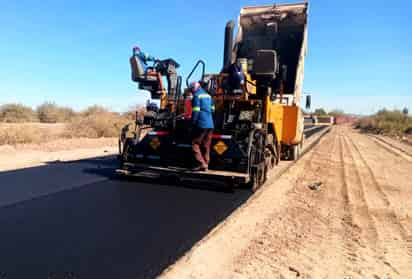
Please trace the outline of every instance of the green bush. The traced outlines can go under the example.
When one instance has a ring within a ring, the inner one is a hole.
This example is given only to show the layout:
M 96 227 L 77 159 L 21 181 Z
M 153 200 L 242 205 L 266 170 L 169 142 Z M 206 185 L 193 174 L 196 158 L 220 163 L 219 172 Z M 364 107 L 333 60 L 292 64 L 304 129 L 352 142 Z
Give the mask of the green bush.
M 0 122 L 15 123 L 30 122 L 34 122 L 38 121 L 37 115 L 36 114 L 31 107 L 25 106 L 21 104 L 7 104 L 0 106 Z
M 71 120 L 76 114 L 73 110 L 73 109 L 66 107 L 61 107 L 51 102 L 46 102 L 36 108 L 36 110 L 39 120 L 43 123 L 50 123 L 67 122 Z

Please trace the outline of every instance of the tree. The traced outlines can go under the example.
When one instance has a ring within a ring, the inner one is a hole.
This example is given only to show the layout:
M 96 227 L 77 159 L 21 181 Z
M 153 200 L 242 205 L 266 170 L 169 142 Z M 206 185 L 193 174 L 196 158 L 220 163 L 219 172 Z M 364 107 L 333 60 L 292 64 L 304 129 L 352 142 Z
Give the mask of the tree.
M 38 106 L 36 110 L 39 120 L 44 123 L 49 123 L 66 122 L 70 120 L 75 116 L 75 112 L 70 108 L 66 107 L 61 107 L 51 102 L 46 102 Z
M 83 111 L 82 110 L 82 115 L 87 117 L 88 116 L 103 114 L 105 114 L 109 113 L 109 110 L 101 106 L 97 105 L 93 105 L 88 107 Z
M 343 116 L 345 114 L 343 110 L 337 109 L 333 110 L 328 113 L 330 116 L 338 117 L 339 116 Z
M 327 115 L 327 112 L 322 108 L 317 108 L 319 109 L 315 109 L 314 114 L 318 116 L 323 116 Z
M 402 109 L 403 114 L 408 115 L 409 113 L 409 111 L 407 107 L 405 107 L 404 109 L 403 107 L 403 111 Z

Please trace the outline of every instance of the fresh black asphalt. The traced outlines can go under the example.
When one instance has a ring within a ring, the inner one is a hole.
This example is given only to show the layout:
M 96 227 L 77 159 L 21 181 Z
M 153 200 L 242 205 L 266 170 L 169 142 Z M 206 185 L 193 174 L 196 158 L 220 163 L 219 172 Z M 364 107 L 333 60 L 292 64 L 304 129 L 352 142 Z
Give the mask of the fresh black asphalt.
M 45 183 L 45 176 L 63 185 L 72 180 L 70 166 L 76 169 L 83 163 L 90 167 L 95 164 L 95 176 L 102 175 L 106 180 L 69 188 L 62 191 L 3 206 L 0 210 L 0 278 L 72 278 L 152 278 L 174 261 L 250 196 L 248 190 L 239 190 L 233 193 L 222 192 L 217 188 L 199 185 L 195 188 L 189 188 L 184 185 L 172 185 L 166 181 L 151 181 L 157 184 L 150 184 L 137 180 L 123 181 L 112 176 L 116 163 L 113 158 L 108 158 L 63 164 L 55 164 L 0 175 L 0 192 L 10 192 L 9 188 L 18 187 L 21 177 L 25 177 L 25 184 L 35 188 L 38 183 Z M 94 168 L 89 168 L 86 172 L 92 172 Z M 65 171 L 60 170 L 64 164 Z M 54 181 L 48 181 L 52 186 Z
M 178 185 L 166 180 L 140 179 L 122 180 L 113 173 L 118 164 L 113 156 L 66 163 L 52 162 L 44 166 L 0 173 L 0 279 L 27 278 L 153 278 L 182 255 L 221 221 L 250 197 L 250 191 L 243 188 L 230 193 L 223 191 L 223 188 L 198 182 L 188 182 Z

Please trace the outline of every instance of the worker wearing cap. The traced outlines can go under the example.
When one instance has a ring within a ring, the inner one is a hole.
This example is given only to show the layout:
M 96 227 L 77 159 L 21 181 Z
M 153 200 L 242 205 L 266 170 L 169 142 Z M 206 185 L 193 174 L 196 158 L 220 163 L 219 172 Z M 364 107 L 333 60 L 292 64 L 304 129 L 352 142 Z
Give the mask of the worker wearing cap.
M 133 56 L 136 56 L 140 60 L 142 65 L 143 65 L 145 73 L 146 74 L 149 67 L 148 64 L 148 62 L 153 62 L 157 60 L 156 58 L 142 51 L 141 50 L 138 46 L 135 46 L 133 49 Z
M 215 109 L 212 97 L 202 88 L 198 82 L 193 82 L 190 87 L 193 94 L 192 105 L 192 115 L 191 119 L 192 123 L 192 148 L 197 166 L 195 166 L 193 170 L 198 171 L 203 170 L 207 170 L 210 159 L 210 152 L 211 138 L 214 127 L 213 114 Z

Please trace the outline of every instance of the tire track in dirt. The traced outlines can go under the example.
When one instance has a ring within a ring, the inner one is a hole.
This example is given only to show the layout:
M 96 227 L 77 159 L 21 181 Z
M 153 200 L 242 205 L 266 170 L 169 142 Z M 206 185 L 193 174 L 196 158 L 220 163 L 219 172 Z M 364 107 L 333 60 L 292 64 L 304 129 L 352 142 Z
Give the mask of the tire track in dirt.
M 369 135 L 368 137 L 378 146 L 382 149 L 386 150 L 385 151 L 393 156 L 396 156 L 396 158 L 401 159 L 409 163 L 412 163 L 412 157 L 408 152 L 393 145 L 378 137 L 373 136 Z
M 399 217 L 392 206 L 389 199 L 382 186 L 379 182 L 376 176 L 367 160 L 363 154 L 360 148 L 353 139 L 354 135 L 352 137 L 348 138 L 351 144 L 354 148 L 360 159 L 362 163 L 362 167 L 367 170 L 366 176 L 364 176 L 364 180 L 369 182 L 369 184 L 373 190 L 370 194 L 370 196 L 375 197 L 382 200 L 379 202 L 383 204 L 374 206 L 378 209 L 372 211 L 374 216 L 380 217 L 380 215 L 386 216 L 386 218 L 391 224 L 399 233 L 402 242 L 406 243 L 407 254 L 412 257 L 412 236 L 405 227 L 402 223 Z M 410 263 L 412 263 L 412 258 L 410 259 Z M 390 236 L 393 237 L 393 235 Z
M 241 278 L 253 274 L 255 278 L 267 278 L 260 274 L 280 274 L 281 278 L 289 278 L 297 270 L 302 278 L 323 278 L 333 276 L 358 278 L 361 274 L 355 264 L 356 251 L 358 246 L 347 235 L 353 231 L 353 227 L 347 225 L 347 221 L 345 202 L 342 196 L 343 180 L 340 173 L 343 165 L 340 154 L 340 136 L 334 129 L 328 137 L 310 155 L 303 164 L 303 170 L 296 180 L 295 187 L 288 195 L 288 207 L 284 209 L 283 213 L 272 216 L 273 221 L 281 220 L 281 224 L 268 223 L 264 233 L 255 240 L 253 245 L 241 256 L 240 266 L 247 265 L 243 268 L 240 268 Z M 320 179 L 323 183 L 320 191 L 308 191 L 307 184 Z M 281 226 L 283 233 L 271 234 L 266 232 L 273 226 Z M 256 268 L 256 266 L 265 266 L 266 273 Z M 250 255 L 252 250 L 256 253 L 258 249 L 258 254 Z
M 377 200 L 379 204 L 377 206 L 380 208 L 390 207 L 390 202 L 387 196 L 378 182 L 371 168 L 365 159 L 358 147 L 355 143 L 351 137 L 345 137 L 348 146 L 349 146 L 353 149 L 352 155 L 355 160 L 358 164 L 358 171 L 359 173 L 361 168 L 362 172 L 361 178 L 362 176 L 364 181 L 366 181 L 375 191 L 369 193 Z
M 412 152 L 409 151 L 403 146 L 402 145 L 402 143 L 397 143 L 390 142 L 390 140 L 384 137 L 375 135 L 371 135 L 369 136 L 393 148 L 397 153 L 398 151 L 410 157 L 412 157 Z
M 342 182 L 342 186 L 340 191 L 343 199 L 343 206 L 344 214 L 343 218 L 344 226 L 344 235 L 349 237 L 344 237 L 343 241 L 343 245 L 345 249 L 346 256 L 350 262 L 356 263 L 358 259 L 358 245 L 355 245 L 354 239 L 357 239 L 357 236 L 360 232 L 359 227 L 355 225 L 353 212 L 351 202 L 349 195 L 349 186 L 346 177 L 346 172 L 344 156 L 344 149 L 342 139 L 343 135 L 339 132 L 339 149 L 340 161 L 339 161 L 341 165 L 339 169 L 340 171 L 340 178 Z M 360 242 L 356 241 L 358 244 Z
M 299 178 L 296 182 L 295 191 L 290 194 L 291 204 L 296 205 L 288 209 L 288 212 L 293 212 L 290 217 L 301 228 L 300 232 L 307 233 L 306 237 L 299 238 L 300 242 L 294 247 L 294 252 L 298 255 L 285 255 L 286 260 L 283 265 L 291 264 L 287 259 L 295 257 L 299 259 L 297 269 L 307 271 L 300 274 L 305 278 L 320 278 L 325 276 L 325 274 L 338 273 L 345 274 L 344 269 L 344 265 L 347 269 L 350 264 L 345 261 L 346 257 L 342 257 L 344 248 L 340 243 L 342 243 L 341 233 L 335 233 L 343 231 L 343 227 L 340 221 L 342 218 L 330 218 L 330 211 L 336 212 L 339 209 L 340 197 L 336 197 L 335 192 L 332 188 L 332 179 L 338 159 L 336 157 L 338 147 L 339 149 L 337 132 L 333 129 L 328 137 L 322 142 L 318 144 L 311 154 L 310 158 L 305 162 L 304 168 Z M 308 192 L 307 185 L 320 180 L 322 183 L 322 190 L 318 192 Z M 332 258 L 342 258 L 341 259 L 332 263 L 327 260 Z M 329 226 L 334 228 L 328 231 Z M 333 207 L 332 202 L 336 202 Z M 321 262 L 325 264 L 318 264 Z
M 316 157 L 315 164 L 324 168 L 322 169 L 312 167 L 309 172 L 314 174 L 315 178 L 323 180 L 322 191 L 315 193 L 300 193 L 300 195 L 312 195 L 312 203 L 317 205 L 311 211 L 309 218 L 321 220 L 317 225 L 313 227 L 313 231 L 318 231 L 320 235 L 310 242 L 304 242 L 300 250 L 300 253 L 309 257 L 316 255 L 316 260 L 312 266 L 312 271 L 307 278 L 324 278 L 328 277 L 332 274 L 337 277 L 342 278 L 349 276 L 358 276 L 361 274 L 352 268 L 355 259 L 354 254 L 354 246 L 345 241 L 349 232 L 346 220 L 350 220 L 351 216 L 347 216 L 346 203 L 342 196 L 344 185 L 341 175 L 342 167 L 340 136 L 337 129 L 335 127 L 330 134 L 330 141 L 322 143 L 319 147 L 323 151 Z M 309 181 L 305 181 L 304 188 Z
M 355 165 L 356 172 L 359 179 L 359 185 L 362 189 L 364 196 L 364 200 L 368 213 L 371 217 L 376 231 L 380 249 L 377 255 L 379 259 L 384 259 L 385 264 L 398 274 L 407 270 L 410 264 L 409 252 L 405 244 L 406 232 L 400 223 L 394 211 L 390 206 L 390 203 L 378 184 L 375 175 L 368 169 L 368 165 L 357 150 L 354 142 L 346 135 L 344 139 L 346 145 Z
M 310 238 L 300 238 L 300 242 L 293 248 L 297 252 L 300 264 L 299 269 L 302 267 L 307 270 L 311 270 L 310 274 L 305 274 L 310 278 L 318 278 L 318 275 L 333 272 L 343 268 L 337 266 L 323 265 L 322 270 L 319 270 L 319 259 L 332 257 L 336 258 L 342 256 L 341 251 L 344 247 L 337 247 L 336 243 L 341 243 L 340 234 L 334 234 L 335 231 L 340 231 L 343 229 L 338 219 L 330 220 L 329 215 L 331 204 L 337 198 L 333 195 L 329 197 L 326 188 L 331 186 L 330 180 L 333 175 L 335 162 L 336 160 L 335 155 L 338 148 L 338 139 L 336 135 L 336 131 L 332 130 L 329 137 L 319 144 L 305 163 L 304 168 L 299 178 L 296 182 L 296 187 L 294 192 L 290 194 L 290 198 L 296 206 L 288 209 L 288 212 L 293 212 L 294 215 L 289 216 L 303 228 L 302 231 L 310 234 Z M 315 192 L 308 192 L 307 185 L 316 181 L 322 182 L 322 187 L 323 191 Z M 334 226 L 334 231 L 326 231 L 329 226 Z M 335 245 L 336 250 L 329 249 Z
M 313 270 L 317 263 L 328 251 L 329 246 L 325 247 L 323 242 L 327 236 L 321 233 L 327 225 L 327 221 L 325 217 L 315 213 L 314 206 L 319 207 L 327 207 L 328 200 L 324 197 L 314 202 L 306 197 L 311 194 L 306 187 L 308 183 L 319 179 L 319 171 L 323 172 L 328 172 L 324 177 L 329 177 L 330 170 L 326 167 L 333 153 L 328 152 L 325 146 L 328 146 L 335 150 L 336 142 L 335 138 L 329 136 L 322 139 L 321 143 L 314 147 L 311 152 L 296 164 L 301 164 L 301 170 L 297 176 L 292 180 L 295 186 L 288 194 L 287 208 L 275 213 L 267 220 L 263 226 L 265 229 L 256 237 L 252 243 L 238 258 L 237 263 L 239 276 L 234 277 L 245 278 L 250 278 L 251 274 L 256 278 L 267 278 L 267 274 L 282 276 L 279 278 L 288 278 L 297 270 Z M 318 195 L 322 192 L 316 192 L 311 195 Z
M 355 248 L 354 244 L 350 244 L 349 248 L 354 250 L 348 250 L 356 258 L 354 269 L 359 271 L 362 276 L 366 276 L 371 271 L 377 272 L 375 265 L 377 261 L 386 262 L 384 255 L 384 250 L 379 241 L 378 231 L 374 220 L 367 203 L 364 185 L 355 159 L 346 139 L 347 135 L 342 133 L 340 138 L 341 142 L 344 170 L 343 178 L 347 193 L 348 205 L 348 209 L 349 213 L 352 217 L 352 222 L 351 227 L 353 230 L 350 235 L 352 239 L 349 240 L 356 243 L 360 246 Z M 390 264 L 386 264 L 388 268 L 383 268 L 382 272 L 392 271 L 397 272 Z

